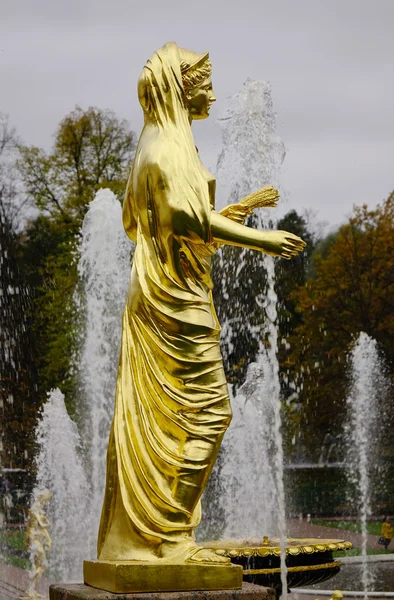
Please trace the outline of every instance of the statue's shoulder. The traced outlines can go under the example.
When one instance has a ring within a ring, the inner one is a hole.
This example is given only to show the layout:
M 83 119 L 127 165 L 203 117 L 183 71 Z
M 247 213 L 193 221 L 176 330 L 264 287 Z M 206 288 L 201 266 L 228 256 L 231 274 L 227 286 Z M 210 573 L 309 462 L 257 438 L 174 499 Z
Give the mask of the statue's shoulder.
M 135 165 L 140 174 L 148 174 L 151 179 L 163 178 L 170 179 L 174 173 L 174 157 L 165 139 L 158 137 L 157 138 L 146 141 L 141 145 L 140 152 L 136 154 L 136 158 Z

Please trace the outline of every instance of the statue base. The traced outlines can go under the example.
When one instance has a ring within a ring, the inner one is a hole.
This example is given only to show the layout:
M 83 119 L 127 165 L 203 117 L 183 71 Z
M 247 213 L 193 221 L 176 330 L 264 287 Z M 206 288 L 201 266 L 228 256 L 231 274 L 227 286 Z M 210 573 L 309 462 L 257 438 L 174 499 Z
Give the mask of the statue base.
M 50 586 L 49 596 L 51 600 L 275 600 L 275 593 L 273 589 L 243 582 L 242 589 L 232 590 L 209 591 L 170 592 L 157 593 L 137 593 L 124 595 L 120 596 L 82 584 L 58 584 Z
M 202 563 L 162 564 L 158 563 L 119 561 L 96 561 L 84 561 L 84 582 L 88 585 L 103 590 L 116 593 L 193 591 L 200 590 L 208 591 L 217 590 L 242 589 L 243 570 L 242 566 L 229 564 L 223 565 Z

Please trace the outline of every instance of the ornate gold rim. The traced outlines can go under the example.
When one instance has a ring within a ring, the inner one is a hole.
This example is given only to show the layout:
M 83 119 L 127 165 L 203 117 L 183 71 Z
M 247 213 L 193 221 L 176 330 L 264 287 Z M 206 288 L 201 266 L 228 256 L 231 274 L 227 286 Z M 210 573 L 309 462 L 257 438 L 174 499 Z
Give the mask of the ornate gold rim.
M 291 573 L 291 572 L 314 571 L 324 569 L 328 569 L 333 568 L 340 567 L 342 563 L 338 561 L 328 563 L 316 565 L 295 566 L 287 568 L 287 572 Z M 281 572 L 281 568 L 273 568 L 271 569 L 254 569 L 244 570 L 244 575 L 253 575 L 264 574 L 266 575 Z
M 271 555 L 279 557 L 281 553 L 281 549 L 279 545 L 271 545 L 277 539 L 268 541 L 267 545 L 242 545 L 242 541 L 238 547 L 236 542 L 227 541 L 209 542 L 204 544 L 204 547 L 216 552 L 219 556 L 226 556 L 232 558 L 242 557 L 246 558 L 254 556 L 266 557 Z M 318 539 L 299 539 L 291 538 L 287 540 L 286 554 L 292 556 L 296 556 L 300 554 L 311 554 L 319 552 L 333 551 L 344 551 L 352 549 L 353 546 L 351 542 L 340 540 Z

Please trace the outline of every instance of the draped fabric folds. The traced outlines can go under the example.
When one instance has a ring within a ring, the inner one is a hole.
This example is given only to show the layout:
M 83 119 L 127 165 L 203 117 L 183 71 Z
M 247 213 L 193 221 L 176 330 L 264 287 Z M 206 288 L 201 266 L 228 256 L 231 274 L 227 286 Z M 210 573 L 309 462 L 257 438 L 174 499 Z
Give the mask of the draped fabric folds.
M 179 48 L 171 42 L 155 53 L 145 67 L 139 82 L 139 98 L 145 113 L 145 123 L 138 145 L 124 203 L 124 225 L 129 236 L 137 241 L 123 322 L 122 343 L 117 383 L 114 419 L 108 448 L 106 489 L 98 542 L 99 559 L 118 560 L 161 560 L 174 557 L 187 558 L 187 549 L 193 545 L 193 531 L 201 519 L 200 497 L 215 461 L 222 437 L 232 417 L 219 344 L 220 329 L 212 302 L 211 257 L 215 249 L 210 231 L 210 212 L 213 207 L 213 182 L 201 164 L 193 141 L 181 78 Z

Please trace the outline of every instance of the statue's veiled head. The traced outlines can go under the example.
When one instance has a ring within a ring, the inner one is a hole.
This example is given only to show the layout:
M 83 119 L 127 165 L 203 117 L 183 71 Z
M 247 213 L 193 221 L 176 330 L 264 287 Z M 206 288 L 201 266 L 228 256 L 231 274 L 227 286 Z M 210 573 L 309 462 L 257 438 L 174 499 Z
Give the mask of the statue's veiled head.
M 139 80 L 138 90 L 140 102 L 147 117 L 152 118 L 164 125 L 169 120 L 179 125 L 182 118 L 182 113 L 190 119 L 202 119 L 208 117 L 211 104 L 216 100 L 212 88 L 211 75 L 212 69 L 208 53 L 200 54 L 178 47 L 174 42 L 170 42 L 157 51 L 147 62 Z

